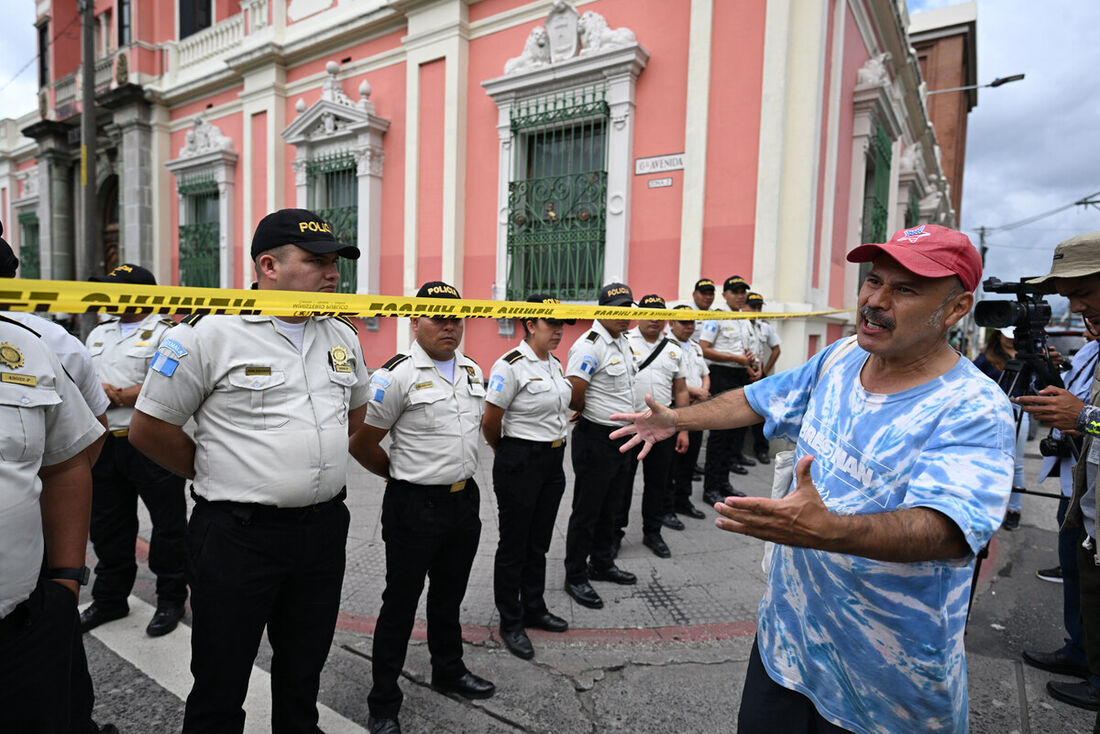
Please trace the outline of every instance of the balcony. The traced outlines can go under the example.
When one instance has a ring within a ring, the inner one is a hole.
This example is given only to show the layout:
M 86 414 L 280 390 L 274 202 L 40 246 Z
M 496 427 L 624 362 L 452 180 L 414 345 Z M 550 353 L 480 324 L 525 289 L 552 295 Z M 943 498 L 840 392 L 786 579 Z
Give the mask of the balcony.
M 190 36 L 176 43 L 173 70 L 178 71 L 197 64 L 221 54 L 241 44 L 244 37 L 244 15 L 238 14 Z

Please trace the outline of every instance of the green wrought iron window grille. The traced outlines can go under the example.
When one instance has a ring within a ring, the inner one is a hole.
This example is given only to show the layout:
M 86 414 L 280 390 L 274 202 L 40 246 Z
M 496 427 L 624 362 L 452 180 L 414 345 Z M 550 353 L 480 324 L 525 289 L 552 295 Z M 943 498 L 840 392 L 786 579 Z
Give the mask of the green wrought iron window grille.
M 915 187 L 910 186 L 910 191 L 909 200 L 906 211 L 904 224 L 905 228 L 910 228 L 919 224 L 920 212 L 920 208 L 919 199 Z
M 357 166 L 354 156 L 349 152 L 340 152 L 316 157 L 307 162 L 306 169 L 308 184 L 308 208 L 331 225 L 335 239 L 341 243 L 357 246 L 358 219 L 358 189 Z M 357 261 L 341 257 L 336 260 L 340 276 L 338 291 L 344 293 L 355 293 L 357 289 Z
M 510 121 L 515 153 L 515 170 L 509 186 L 507 232 L 508 275 L 505 290 L 508 300 L 521 300 L 534 291 L 544 292 L 563 300 L 579 301 L 595 299 L 602 281 L 606 227 L 608 107 L 604 87 L 590 87 L 520 102 L 512 109 Z
M 22 237 L 19 255 L 20 264 L 19 266 L 21 277 L 28 279 L 36 279 L 41 278 L 39 246 L 39 222 L 35 212 L 27 212 L 17 216 L 22 232 Z
M 184 196 L 185 220 L 179 227 L 179 282 L 181 286 L 204 287 L 220 287 L 220 224 L 218 187 L 212 175 L 200 175 L 182 178 L 178 185 L 179 193 Z
M 867 163 L 863 213 L 862 242 L 885 242 L 887 235 L 889 189 L 892 152 L 890 140 L 882 124 L 877 124 L 874 133 L 871 138 L 866 158 Z

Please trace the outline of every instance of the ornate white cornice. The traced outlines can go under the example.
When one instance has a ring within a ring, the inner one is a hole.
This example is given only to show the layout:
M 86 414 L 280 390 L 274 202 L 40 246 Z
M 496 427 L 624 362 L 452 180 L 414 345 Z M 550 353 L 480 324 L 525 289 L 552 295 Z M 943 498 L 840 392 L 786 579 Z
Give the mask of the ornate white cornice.
M 637 45 L 636 35 L 630 29 L 624 28 L 611 29 L 603 16 L 591 10 L 580 16 L 572 4 L 566 0 L 556 0 L 543 25 L 537 26 L 530 31 L 522 53 L 506 62 L 503 75 L 508 76 L 559 65 L 580 56 L 588 56 Z
M 233 140 L 227 136 L 215 125 L 196 117 L 193 128 L 187 133 L 183 147 L 179 150 L 178 159 L 191 158 L 213 152 L 222 151 L 233 151 Z

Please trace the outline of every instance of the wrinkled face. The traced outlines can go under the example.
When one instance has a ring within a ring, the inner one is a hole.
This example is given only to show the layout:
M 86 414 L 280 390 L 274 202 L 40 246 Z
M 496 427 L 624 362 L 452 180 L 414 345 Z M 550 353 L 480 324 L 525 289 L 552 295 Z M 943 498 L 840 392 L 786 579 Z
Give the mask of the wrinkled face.
M 659 338 L 667 322 L 664 320 L 654 320 L 644 319 L 638 321 L 638 327 L 640 332 L 647 341 L 652 341 Z
M 452 358 L 462 338 L 464 327 L 464 319 L 445 317 L 418 317 L 412 319 L 412 323 L 415 339 L 430 357 L 439 361 L 445 361 Z
M 693 291 L 693 298 L 695 305 L 698 310 L 710 310 L 713 304 L 715 297 L 715 293 L 713 289 L 709 289 L 704 291 L 697 290 Z
M 336 292 L 339 280 L 339 273 L 336 266 L 337 253 L 315 254 L 294 245 L 287 245 L 262 253 L 257 260 L 257 265 L 260 272 L 259 288 L 312 292 Z
M 944 344 L 947 330 L 968 312 L 973 301 L 972 294 L 965 292 L 955 277 L 929 278 L 912 273 L 888 255 L 880 254 L 874 261 L 859 293 L 857 337 L 860 348 L 878 356 L 918 360 Z
M 727 290 L 723 291 L 723 296 L 727 304 L 732 311 L 740 311 L 746 303 L 748 288 L 739 287 L 732 290 Z
M 695 329 L 696 325 L 695 321 L 681 321 L 671 320 L 669 324 L 674 337 L 681 341 L 688 341 Z
M 1095 322 L 1100 316 L 1100 274 L 1074 278 L 1059 278 L 1054 281 L 1059 294 L 1069 299 L 1071 312 L 1080 314 L 1090 322 Z

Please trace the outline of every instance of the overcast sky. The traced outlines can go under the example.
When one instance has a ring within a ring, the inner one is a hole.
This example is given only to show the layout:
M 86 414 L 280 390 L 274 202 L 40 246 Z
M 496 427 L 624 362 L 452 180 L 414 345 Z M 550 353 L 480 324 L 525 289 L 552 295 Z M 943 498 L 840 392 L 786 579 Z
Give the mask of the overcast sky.
M 1100 229 L 1100 209 L 1075 207 L 1029 225 L 1007 231 L 994 229 L 1071 203 L 1100 190 L 1100 46 L 1095 39 L 1100 23 L 1100 3 L 1095 0 L 978 0 L 978 81 L 985 84 L 997 77 L 1025 72 L 1027 79 L 997 88 L 979 90 L 979 105 L 970 113 L 960 226 L 978 243 L 977 227 L 989 226 L 986 274 L 1009 280 L 1047 272 L 1055 244 L 1077 233 Z M 34 0 L 0 0 L 4 10 L 5 38 L 0 51 L 0 117 L 16 117 L 36 107 L 36 64 L 16 73 L 35 57 Z M 955 4 L 955 0 L 908 0 L 911 13 Z M 67 33 L 78 33 L 76 24 Z

